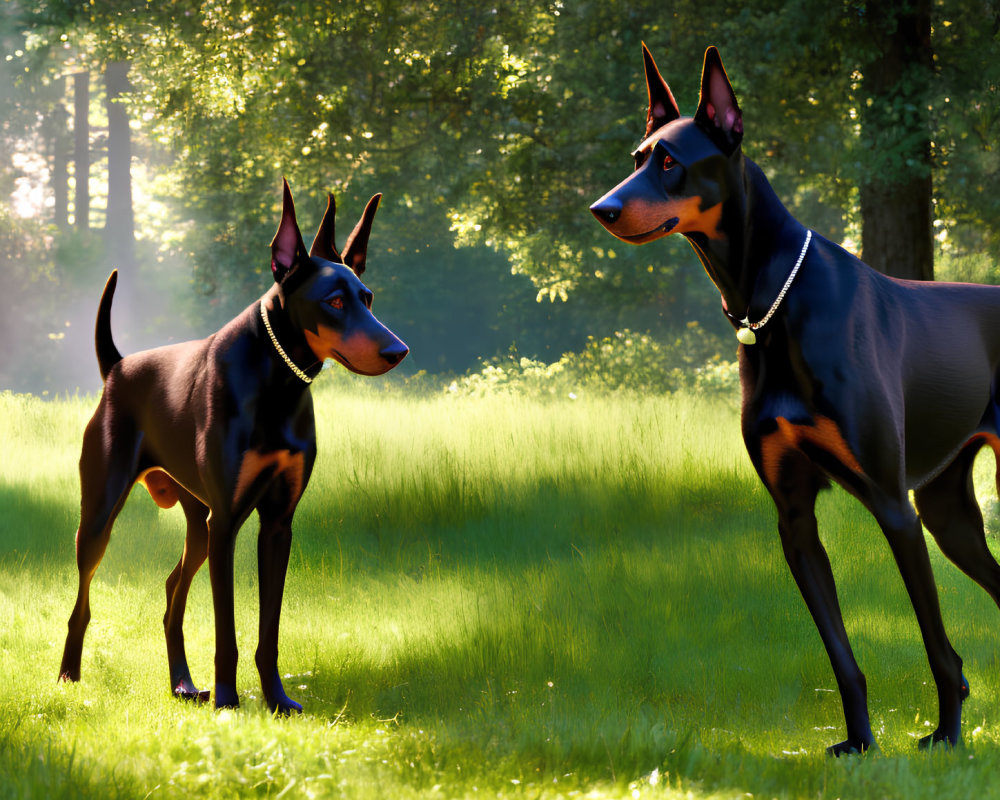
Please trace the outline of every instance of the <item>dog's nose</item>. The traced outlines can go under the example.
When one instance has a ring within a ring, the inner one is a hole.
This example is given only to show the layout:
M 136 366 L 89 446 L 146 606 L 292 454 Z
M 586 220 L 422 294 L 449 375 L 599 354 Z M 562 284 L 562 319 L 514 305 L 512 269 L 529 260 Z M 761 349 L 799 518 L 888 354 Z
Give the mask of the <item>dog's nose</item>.
M 401 340 L 396 340 L 395 342 L 384 348 L 379 353 L 380 357 L 392 366 L 398 365 L 409 352 L 408 348 Z
M 612 196 L 602 198 L 593 204 L 590 209 L 597 219 L 603 223 L 608 224 L 612 224 L 618 220 L 621 214 L 622 208 L 621 202 Z

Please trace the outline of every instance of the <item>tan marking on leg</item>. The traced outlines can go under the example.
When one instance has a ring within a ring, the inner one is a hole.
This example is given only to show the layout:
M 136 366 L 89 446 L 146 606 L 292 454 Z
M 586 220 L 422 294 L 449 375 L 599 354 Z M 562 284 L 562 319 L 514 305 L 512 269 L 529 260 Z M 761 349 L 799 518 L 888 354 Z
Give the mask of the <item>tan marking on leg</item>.
M 966 447 L 974 441 L 979 440 L 990 446 L 994 453 L 996 469 L 994 482 L 998 495 L 1000 495 L 1000 439 L 997 435 L 986 432 L 974 434 L 963 447 Z

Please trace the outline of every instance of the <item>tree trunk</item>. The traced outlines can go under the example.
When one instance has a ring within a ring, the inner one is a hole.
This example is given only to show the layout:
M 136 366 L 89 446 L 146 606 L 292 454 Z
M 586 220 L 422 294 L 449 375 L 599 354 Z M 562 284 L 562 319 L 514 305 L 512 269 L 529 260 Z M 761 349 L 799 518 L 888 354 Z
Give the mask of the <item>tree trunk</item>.
M 69 198 L 68 177 L 69 156 L 68 127 L 69 113 L 60 101 L 50 116 L 51 122 L 50 142 L 52 162 L 51 184 L 54 197 L 54 223 L 60 231 L 68 231 L 68 202 Z
M 915 177 L 904 183 L 868 183 L 860 188 L 860 208 L 862 219 L 862 247 L 864 261 L 876 269 L 893 277 L 933 281 L 933 240 L 931 179 L 929 175 L 925 177 Z
M 895 277 L 933 280 L 933 219 L 929 113 L 928 108 L 932 64 L 930 0 L 905 0 L 891 3 L 866 3 L 865 32 L 876 40 L 876 54 L 864 70 L 863 85 L 868 106 L 862 110 L 862 139 L 870 151 L 860 189 L 863 258 L 870 266 Z
M 75 225 L 79 231 L 87 231 L 89 227 L 89 208 L 90 204 L 89 179 L 90 154 L 89 149 L 89 72 L 83 72 L 74 74 L 74 174 L 75 180 L 74 213 Z
M 107 110 L 109 126 L 108 143 L 108 195 L 105 231 L 109 261 L 112 267 L 128 270 L 134 266 L 134 218 L 131 185 L 131 147 L 128 115 L 125 105 L 117 99 L 131 88 L 127 77 L 130 66 L 127 62 L 108 63 L 105 76 L 107 91 Z

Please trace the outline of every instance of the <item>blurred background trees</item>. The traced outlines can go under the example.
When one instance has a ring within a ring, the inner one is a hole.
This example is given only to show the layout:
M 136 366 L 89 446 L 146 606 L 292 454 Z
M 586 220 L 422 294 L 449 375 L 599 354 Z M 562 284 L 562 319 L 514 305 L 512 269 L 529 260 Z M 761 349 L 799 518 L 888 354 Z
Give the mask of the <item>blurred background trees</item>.
M 718 310 L 718 296 L 680 236 L 641 249 L 620 244 L 593 221 L 586 207 L 627 173 L 644 116 L 645 94 L 639 44 L 646 41 L 686 114 L 695 109 L 704 47 L 719 46 L 745 113 L 747 154 L 763 166 L 782 199 L 802 221 L 892 273 L 961 277 L 965 256 L 973 259 L 977 279 L 992 279 L 999 249 L 998 130 L 1000 4 L 978 0 L 675 2 L 405 2 L 401 0 L 91 2 L 5 0 L 0 10 L 0 250 L 5 278 L 0 387 L 36 391 L 99 387 L 90 332 L 100 290 L 112 267 L 123 270 L 114 328 L 123 351 L 208 333 L 262 293 L 269 283 L 267 248 L 278 218 L 280 176 L 289 178 L 307 239 L 322 212 L 326 190 L 337 194 L 341 231 L 348 232 L 371 193 L 385 193 L 374 229 L 367 282 L 376 293 L 376 311 L 413 348 L 405 369 L 458 374 L 507 349 L 548 362 L 627 328 L 670 342 L 697 327 L 699 349 L 713 336 L 726 359 L 735 347 Z

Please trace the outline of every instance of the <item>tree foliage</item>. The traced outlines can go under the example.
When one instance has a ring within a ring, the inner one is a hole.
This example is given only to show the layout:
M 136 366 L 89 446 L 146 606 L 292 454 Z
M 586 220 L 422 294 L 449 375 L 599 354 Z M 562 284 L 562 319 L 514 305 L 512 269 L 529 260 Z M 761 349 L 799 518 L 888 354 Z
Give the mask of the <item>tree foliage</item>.
M 140 139 L 138 156 L 157 176 L 149 188 L 170 218 L 137 218 L 191 265 L 194 285 L 219 319 L 228 316 L 259 292 L 278 209 L 280 176 L 290 179 L 305 227 L 319 216 L 327 189 L 336 192 L 344 232 L 376 190 L 385 194 L 372 242 L 380 257 L 372 276 L 382 309 L 407 333 L 425 368 L 456 367 L 515 338 L 538 353 L 555 338 L 546 325 L 559 320 L 578 344 L 616 329 L 679 331 L 692 318 L 718 326 L 718 300 L 679 236 L 648 248 L 628 247 L 606 236 L 586 207 L 627 174 L 646 106 L 639 45 L 646 41 L 686 114 L 696 106 L 702 53 L 707 44 L 719 45 L 746 117 L 745 151 L 764 167 L 782 198 L 802 220 L 826 236 L 859 244 L 858 189 L 872 174 L 896 175 L 907 171 L 906 136 L 876 137 L 863 124 L 875 97 L 865 74 L 884 42 L 869 4 L 860 0 L 724 3 L 719 0 L 608 3 L 517 0 L 493 5 L 456 0 L 416 3 L 410 0 L 142 2 L 115 0 L 75 3 L 44 0 L 13 6 L 18 26 L 5 25 L 6 64 L 15 93 L 5 97 L 7 118 L 1 149 L 31 130 L 31 114 L 59 102 L 52 78 L 84 64 L 95 69 L 114 61 L 131 62 L 129 112 Z M 1000 247 L 997 230 L 998 7 L 987 0 L 936 0 L 932 10 L 933 67 L 927 92 L 929 117 L 903 105 L 879 109 L 897 134 L 930 125 L 936 229 L 940 245 L 958 252 Z

